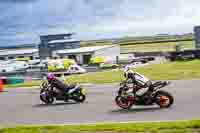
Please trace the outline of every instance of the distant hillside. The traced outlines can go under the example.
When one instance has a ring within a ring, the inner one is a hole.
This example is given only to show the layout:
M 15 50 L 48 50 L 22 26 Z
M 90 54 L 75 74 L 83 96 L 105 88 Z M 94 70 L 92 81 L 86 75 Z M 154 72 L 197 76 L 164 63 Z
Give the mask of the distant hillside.
M 190 33 L 186 33 L 188 34 L 176 35 L 162 35 L 148 36 L 132 37 L 128 36 L 119 38 L 101 39 L 97 40 L 85 40 L 87 41 L 81 40 L 81 47 L 90 46 L 109 45 L 116 44 L 120 45 L 121 51 L 121 53 L 141 52 L 164 51 L 173 51 L 175 50 L 175 46 L 178 44 L 182 46 L 182 49 L 194 49 L 195 47 L 195 38 L 194 34 Z M 0 47 L 0 49 L 12 49 L 37 48 L 37 44 L 22 44 L 24 45 L 6 46 Z
M 144 44 L 161 43 L 171 42 L 188 41 L 193 41 L 194 39 L 194 35 L 191 33 L 186 33 L 188 34 L 176 35 L 166 35 L 158 36 L 160 35 L 153 36 L 149 36 L 133 37 L 126 37 L 111 39 L 92 40 L 85 41 L 81 41 L 81 46 L 103 45 L 118 44 L 122 46 L 123 45 L 131 45 Z
M 34 48 L 38 46 L 35 44 L 21 44 L 23 45 L 19 45 L 7 46 L 0 46 L 0 49 L 14 49 L 27 48 Z

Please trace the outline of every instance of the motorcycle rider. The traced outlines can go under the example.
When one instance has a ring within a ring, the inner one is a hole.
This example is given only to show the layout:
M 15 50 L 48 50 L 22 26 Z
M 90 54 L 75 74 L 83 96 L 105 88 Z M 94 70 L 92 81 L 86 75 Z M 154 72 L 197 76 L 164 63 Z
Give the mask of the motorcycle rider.
M 67 85 L 62 81 L 54 76 L 54 74 L 50 73 L 48 73 L 47 78 L 49 85 L 50 83 L 52 88 L 57 88 L 55 89 L 59 90 L 59 95 L 61 96 L 66 93 L 67 94 L 69 86 Z
M 152 83 L 150 79 L 149 79 L 143 75 L 132 70 L 131 67 L 127 66 L 125 68 L 124 77 L 126 78 L 126 82 L 132 86 L 131 88 L 132 89 L 134 89 L 133 85 L 134 87 L 134 85 L 138 85 L 141 86 L 141 89 L 137 90 L 136 93 L 137 96 L 143 97 L 144 100 L 148 98 L 148 92 L 151 88 Z M 128 92 L 133 92 L 133 90 L 128 90 Z

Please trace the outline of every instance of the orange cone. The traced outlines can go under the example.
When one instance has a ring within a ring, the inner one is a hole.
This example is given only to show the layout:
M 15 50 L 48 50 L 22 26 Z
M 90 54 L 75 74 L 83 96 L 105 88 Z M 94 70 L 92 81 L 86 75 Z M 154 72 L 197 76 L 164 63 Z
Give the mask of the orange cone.
M 0 81 L 0 92 L 3 92 L 3 82 L 1 78 Z

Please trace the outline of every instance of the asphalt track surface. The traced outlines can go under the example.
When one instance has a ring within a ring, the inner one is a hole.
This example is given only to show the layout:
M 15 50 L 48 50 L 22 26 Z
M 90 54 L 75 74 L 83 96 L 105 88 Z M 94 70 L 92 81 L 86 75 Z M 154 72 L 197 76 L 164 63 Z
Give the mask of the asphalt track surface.
M 58 101 L 52 105 L 46 105 L 41 102 L 39 98 L 39 90 L 35 89 L 10 89 L 6 92 L 0 94 L 0 125 L 32 124 L 75 124 L 103 122 L 108 122 L 141 121 L 151 121 L 174 120 L 179 120 L 196 119 L 200 118 L 200 80 L 190 80 L 186 81 L 172 81 L 172 84 L 164 88 L 163 89 L 168 91 L 174 95 L 175 101 L 174 105 L 170 108 L 166 109 L 161 109 L 156 106 L 150 106 L 146 107 L 142 106 L 134 107 L 130 110 L 123 110 L 116 106 L 114 102 L 114 99 L 119 86 L 117 84 L 101 85 L 95 85 L 84 87 L 88 90 L 87 100 L 85 103 L 79 104 L 69 103 L 65 103 L 61 101 Z

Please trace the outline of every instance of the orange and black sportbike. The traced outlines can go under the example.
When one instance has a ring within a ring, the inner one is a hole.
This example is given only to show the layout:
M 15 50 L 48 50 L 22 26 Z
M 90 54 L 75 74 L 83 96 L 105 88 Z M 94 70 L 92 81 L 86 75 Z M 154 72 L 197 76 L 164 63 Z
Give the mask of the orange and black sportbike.
M 156 104 L 160 106 L 160 108 L 167 108 L 171 106 L 173 104 L 174 100 L 173 96 L 168 92 L 160 89 L 170 84 L 170 82 L 164 81 L 158 81 L 154 83 L 153 83 L 149 86 L 147 91 L 142 95 L 137 95 L 137 91 L 145 87 L 138 84 L 133 85 L 133 88 L 130 89 L 129 85 L 127 85 L 127 82 L 123 81 L 125 82 L 120 83 L 120 87 L 118 91 L 118 93 L 115 99 L 116 104 L 121 108 L 124 109 L 129 109 L 134 105 L 152 105 Z M 132 91 L 127 91 L 130 90 Z

